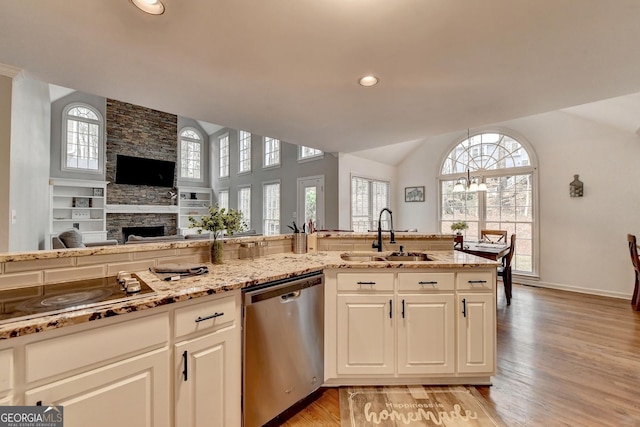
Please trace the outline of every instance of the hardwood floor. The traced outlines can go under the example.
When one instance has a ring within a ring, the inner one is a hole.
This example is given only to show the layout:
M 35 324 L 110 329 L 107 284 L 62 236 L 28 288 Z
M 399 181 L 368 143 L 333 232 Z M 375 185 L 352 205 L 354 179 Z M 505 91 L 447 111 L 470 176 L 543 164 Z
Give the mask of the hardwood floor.
M 640 312 L 633 311 L 628 301 L 518 285 L 514 284 L 512 304 L 507 308 L 504 298 L 503 287 L 499 286 L 498 303 L 498 368 L 492 387 L 477 387 L 480 392 L 508 426 L 585 426 L 640 426 Z M 338 389 L 323 389 L 301 408 L 295 408 L 292 417 L 274 425 L 295 426 L 340 426 Z

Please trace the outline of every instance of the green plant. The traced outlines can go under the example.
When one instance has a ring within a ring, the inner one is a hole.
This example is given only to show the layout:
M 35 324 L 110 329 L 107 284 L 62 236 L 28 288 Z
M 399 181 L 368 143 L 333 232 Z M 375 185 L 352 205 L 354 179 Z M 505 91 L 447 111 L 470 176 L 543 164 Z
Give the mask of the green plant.
M 460 231 L 468 229 L 469 225 L 465 222 L 467 221 L 457 221 L 459 222 L 455 222 L 450 226 L 452 231 Z
M 241 231 L 247 228 L 242 212 L 232 209 L 219 208 L 217 204 L 208 208 L 210 215 L 204 215 L 196 219 L 191 216 L 187 217 L 190 223 L 188 228 L 198 228 L 197 233 L 200 234 L 204 231 L 208 231 L 212 233 L 214 241 L 224 232 L 231 237 L 236 232 Z

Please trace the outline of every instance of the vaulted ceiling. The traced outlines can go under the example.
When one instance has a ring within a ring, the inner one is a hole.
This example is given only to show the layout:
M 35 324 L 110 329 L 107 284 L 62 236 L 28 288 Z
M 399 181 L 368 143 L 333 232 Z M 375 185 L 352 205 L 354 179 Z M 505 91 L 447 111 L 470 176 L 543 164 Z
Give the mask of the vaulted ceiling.
M 640 3 L 636 0 L 528 0 L 163 0 L 167 11 L 158 17 L 140 12 L 129 0 L 0 0 L 0 62 L 23 69 L 27 77 L 208 122 L 269 136 L 330 151 L 350 152 L 418 139 L 632 93 L 640 92 Z M 372 73 L 381 79 L 378 85 L 367 89 L 358 85 L 358 77 Z

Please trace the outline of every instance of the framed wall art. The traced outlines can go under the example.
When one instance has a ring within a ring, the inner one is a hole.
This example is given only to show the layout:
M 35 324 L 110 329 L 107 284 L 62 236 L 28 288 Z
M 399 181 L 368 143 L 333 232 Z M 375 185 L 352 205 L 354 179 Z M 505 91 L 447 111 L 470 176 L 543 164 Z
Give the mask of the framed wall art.
M 425 202 L 425 186 L 416 186 L 414 187 L 405 187 L 405 202 Z

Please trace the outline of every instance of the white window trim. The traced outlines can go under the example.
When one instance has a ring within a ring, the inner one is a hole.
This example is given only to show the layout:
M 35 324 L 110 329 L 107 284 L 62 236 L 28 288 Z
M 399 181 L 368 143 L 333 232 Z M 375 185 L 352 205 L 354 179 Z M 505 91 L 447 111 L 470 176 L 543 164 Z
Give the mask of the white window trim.
M 228 209 L 230 206 L 230 192 L 229 187 L 225 187 L 227 188 L 221 188 L 216 191 L 216 205 L 217 203 L 220 208 L 219 203 L 219 196 L 221 192 L 226 192 L 228 200 L 228 205 L 226 208 Z
M 254 193 L 253 195 L 252 184 L 242 185 L 237 186 L 236 193 L 236 206 L 238 211 L 240 211 L 240 200 L 239 193 L 240 195 L 240 190 L 248 188 L 250 190 L 249 205 L 249 223 L 247 223 L 248 229 L 252 229 L 252 226 L 254 218 L 252 217 L 253 201 Z M 245 217 L 242 219 L 246 221 Z
M 230 179 L 231 173 L 230 167 L 231 163 L 230 158 L 230 142 L 229 133 L 224 133 L 226 134 L 219 135 L 218 138 L 217 155 L 218 159 L 217 166 L 217 174 L 218 178 L 222 180 L 226 179 Z M 229 145 L 228 150 L 229 157 L 227 158 L 228 174 L 224 176 L 220 176 L 221 168 L 221 158 L 220 154 L 221 140 L 225 138 L 226 137 Z
M 242 131 L 237 131 L 238 141 L 238 171 L 237 175 L 247 175 L 253 172 L 252 164 L 253 158 L 253 143 L 252 138 L 253 134 L 249 132 L 243 131 L 249 133 L 249 169 L 241 172 L 241 150 L 242 152 L 241 141 L 242 141 L 240 137 Z
M 263 137 L 262 146 L 262 161 L 263 169 L 269 169 L 278 168 L 281 166 L 282 158 L 282 141 L 277 138 L 267 137 Z M 271 165 L 266 165 L 266 138 L 274 139 L 279 141 L 278 156 L 278 163 L 275 163 Z
M 365 174 L 355 173 L 351 173 L 349 180 L 349 192 L 350 196 L 349 201 L 349 227 L 352 228 L 353 220 L 353 201 L 352 182 L 354 177 L 372 181 L 375 181 L 388 183 L 389 187 L 389 206 L 387 206 L 391 211 L 395 211 L 394 202 L 393 186 L 390 179 L 371 176 Z M 372 212 L 373 216 L 372 222 L 378 220 L 375 216 L 377 213 L 379 216 L 379 212 Z
M 482 177 L 495 177 L 517 175 L 531 173 L 534 187 L 532 195 L 534 203 L 533 208 L 533 219 L 532 242 L 533 246 L 532 269 L 531 273 L 518 272 L 514 271 L 514 275 L 527 278 L 539 278 L 540 242 L 540 237 L 539 230 L 540 226 L 539 213 L 540 206 L 539 189 L 538 162 L 536 154 L 533 148 L 527 139 L 509 129 L 505 129 L 500 127 L 482 129 L 469 136 L 472 138 L 477 135 L 487 133 L 498 133 L 509 137 L 516 141 L 526 150 L 529 157 L 530 165 L 510 168 L 477 171 L 472 173 L 473 176 Z M 436 211 L 437 226 L 440 231 L 441 228 L 442 216 L 442 181 L 448 181 L 467 176 L 466 173 L 462 173 L 443 175 L 442 170 L 447 159 L 448 154 L 469 137 L 466 133 L 464 136 L 457 139 L 448 148 L 442 155 L 442 160 L 439 165 L 438 174 L 436 178 L 437 198 Z
M 263 195 L 262 202 L 263 207 L 262 211 L 262 226 L 263 230 L 262 231 L 264 235 L 267 235 L 265 230 L 266 212 L 266 206 L 264 196 L 265 198 L 265 186 L 268 185 L 279 184 L 279 217 L 278 221 L 280 222 L 280 232 L 282 229 L 282 220 L 283 222 L 282 213 L 282 187 L 281 180 L 274 180 L 266 181 L 262 182 Z
M 195 128 L 190 126 L 186 126 L 181 129 L 178 134 L 178 140 L 179 144 L 178 151 L 178 161 L 179 177 L 180 181 L 199 182 L 204 182 L 203 151 L 203 146 L 205 142 L 204 138 L 202 134 L 199 130 Z M 182 164 L 181 160 L 182 154 L 182 133 L 189 130 L 195 132 L 200 138 L 200 178 L 194 178 L 186 177 L 182 176 Z
M 104 174 L 105 169 L 106 147 L 105 141 L 106 137 L 105 122 L 101 113 L 94 106 L 80 102 L 72 102 L 63 109 L 62 117 L 61 152 L 61 171 L 68 172 L 100 175 Z M 98 119 L 99 133 L 98 138 L 98 170 L 88 169 L 80 169 L 67 167 L 67 150 L 68 146 L 67 135 L 67 126 L 68 112 L 75 107 L 81 107 L 89 109 L 97 115 Z
M 321 151 L 320 154 L 315 154 L 317 155 L 303 157 L 302 154 L 302 150 L 303 146 L 299 145 L 298 146 L 298 154 L 297 159 L 298 163 L 301 163 L 311 161 L 319 160 L 324 158 L 324 151 Z M 312 147 L 308 147 L 307 145 L 307 148 L 314 148 Z

